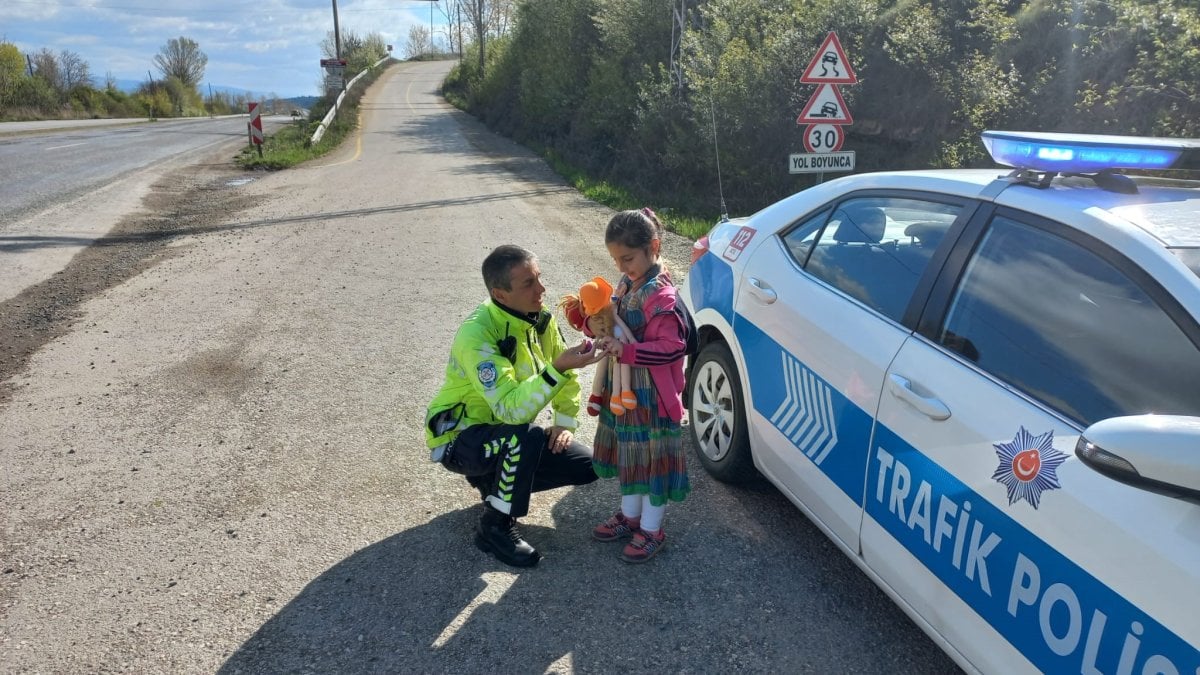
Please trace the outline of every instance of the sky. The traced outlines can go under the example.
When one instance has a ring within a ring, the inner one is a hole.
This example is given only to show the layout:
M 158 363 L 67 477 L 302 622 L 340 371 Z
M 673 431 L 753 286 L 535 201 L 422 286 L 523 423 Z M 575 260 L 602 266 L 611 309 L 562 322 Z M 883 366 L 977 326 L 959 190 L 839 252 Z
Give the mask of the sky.
M 283 98 L 322 94 L 321 41 L 334 30 L 332 0 L 0 0 L 0 40 L 15 44 L 25 55 L 47 48 L 57 53 L 64 49 L 80 55 L 88 63 L 92 77 L 102 84 L 109 73 L 117 80 L 147 81 L 149 70 L 156 79 L 160 76 L 152 59 L 171 38 L 188 37 L 209 57 L 200 92 L 206 94 L 206 86 L 238 88 L 265 95 L 275 94 Z M 403 59 L 409 30 L 413 25 L 430 26 L 431 10 L 435 41 L 441 42 L 438 32 L 446 27 L 441 11 L 447 0 L 435 4 L 424 0 L 338 0 L 338 21 L 343 33 L 350 30 L 361 36 L 377 31 L 393 49 L 393 55 Z

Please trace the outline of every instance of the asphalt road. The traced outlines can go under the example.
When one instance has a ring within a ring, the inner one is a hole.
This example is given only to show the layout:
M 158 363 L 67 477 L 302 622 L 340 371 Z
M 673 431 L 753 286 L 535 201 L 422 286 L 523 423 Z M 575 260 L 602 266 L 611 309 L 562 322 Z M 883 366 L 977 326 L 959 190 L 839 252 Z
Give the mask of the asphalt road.
M 506 568 L 471 545 L 478 495 L 460 478 L 428 462 L 420 427 L 425 404 L 438 388 L 455 326 L 484 296 L 478 263 L 493 246 L 511 241 L 537 251 L 551 300 L 598 274 L 614 276 L 602 239 L 610 211 L 580 198 L 531 153 L 490 133 L 434 94 L 449 63 L 394 65 L 364 101 L 361 132 L 331 157 L 281 174 L 244 174 L 211 157 L 163 177 L 109 237 L 73 258 L 50 281 L 34 284 L 0 305 L 0 315 L 21 315 L 0 337 L 21 335 L 30 347 L 0 365 L 0 671 L 182 673 L 616 672 L 947 673 L 956 668 L 874 585 L 778 492 L 763 485 L 737 489 L 712 482 L 694 465 L 692 495 L 666 512 L 667 548 L 646 566 L 624 565 L 615 546 L 591 542 L 588 532 L 618 505 L 616 485 L 607 482 L 535 495 L 524 532 L 548 557 L 532 571 Z M 673 236 L 665 242 L 669 261 L 682 277 L 690 242 Z M 11 256 L 42 256 L 44 249 L 20 249 Z M 586 440 L 595 429 L 588 417 L 579 433 Z
M 12 222 L 34 211 L 40 210 L 112 182 L 122 176 L 184 153 L 193 153 L 232 140 L 246 140 L 247 115 L 216 118 L 162 119 L 152 123 L 143 121 L 115 126 L 90 126 L 64 127 L 65 122 L 0 124 L 0 222 Z M 290 116 L 267 116 L 262 119 L 267 130 L 291 120 Z M 44 128 L 53 132 L 14 134 L 13 131 L 39 131 Z
M 153 184 L 172 171 L 202 162 L 216 162 L 225 166 L 246 140 L 247 115 L 176 120 L 89 120 L 0 123 L 0 302 L 61 270 L 75 256 L 117 226 L 124 217 L 143 208 Z M 291 117 L 269 116 L 263 118 L 267 132 L 290 121 Z

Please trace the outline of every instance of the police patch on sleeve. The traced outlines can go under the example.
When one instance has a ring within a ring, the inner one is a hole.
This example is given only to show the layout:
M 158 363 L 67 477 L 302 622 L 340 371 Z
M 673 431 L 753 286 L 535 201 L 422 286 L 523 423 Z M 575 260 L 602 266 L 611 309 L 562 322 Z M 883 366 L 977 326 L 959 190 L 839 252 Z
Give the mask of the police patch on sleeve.
M 497 371 L 493 361 L 488 360 L 480 363 L 477 367 L 477 376 L 480 382 L 486 389 L 494 388 L 497 377 Z

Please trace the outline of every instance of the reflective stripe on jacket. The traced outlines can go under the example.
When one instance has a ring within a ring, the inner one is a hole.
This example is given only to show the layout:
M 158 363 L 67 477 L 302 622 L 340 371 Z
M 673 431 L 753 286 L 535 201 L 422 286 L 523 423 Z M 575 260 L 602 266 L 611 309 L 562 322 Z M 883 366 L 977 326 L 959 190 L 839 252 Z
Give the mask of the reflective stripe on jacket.
M 443 386 L 427 408 L 425 426 L 427 445 L 432 448 L 452 440 L 463 429 L 476 424 L 528 424 L 549 404 L 555 413 L 554 425 L 575 430 L 580 406 L 580 387 L 574 372 L 560 373 L 550 364 L 566 347 L 553 316 L 544 312 L 545 327 L 539 335 L 533 321 L 509 312 L 489 299 L 477 307 L 459 328 L 453 341 Z M 446 432 L 436 435 L 430 428 L 430 420 L 441 411 L 448 411 L 458 422 Z M 507 345 L 510 355 L 503 354 L 501 347 Z

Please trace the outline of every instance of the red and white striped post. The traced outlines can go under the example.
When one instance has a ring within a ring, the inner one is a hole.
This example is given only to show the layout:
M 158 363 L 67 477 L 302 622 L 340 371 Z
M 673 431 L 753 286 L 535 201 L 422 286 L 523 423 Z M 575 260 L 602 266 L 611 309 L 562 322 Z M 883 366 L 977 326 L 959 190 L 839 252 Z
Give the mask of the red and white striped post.
M 260 112 L 262 107 L 259 102 L 248 102 L 248 108 L 249 114 L 248 131 L 251 143 L 257 146 L 259 156 L 262 157 L 262 146 L 264 138 Z

